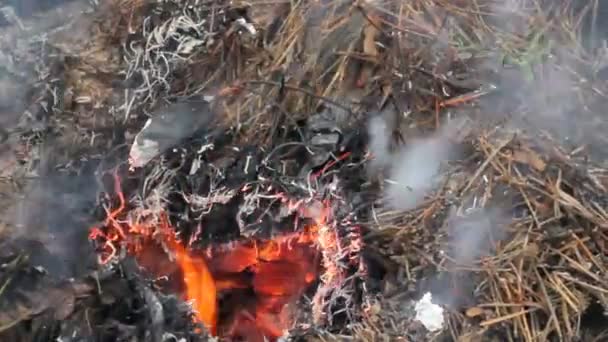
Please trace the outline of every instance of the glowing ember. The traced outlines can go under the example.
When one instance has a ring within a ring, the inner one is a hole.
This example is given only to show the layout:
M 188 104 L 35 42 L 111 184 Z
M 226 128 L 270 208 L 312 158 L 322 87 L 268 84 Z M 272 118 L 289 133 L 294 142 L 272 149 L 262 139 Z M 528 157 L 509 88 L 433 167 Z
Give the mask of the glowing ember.
M 193 303 L 196 319 L 205 325 L 211 334 L 254 341 L 277 340 L 293 322 L 293 306 L 312 283 L 319 278 L 319 264 L 325 264 L 328 256 L 319 252 L 319 247 L 337 248 L 336 237 L 329 233 L 325 223 L 328 212 L 327 206 L 319 201 L 316 207 L 312 206 L 303 209 L 300 216 L 313 218 L 316 223 L 297 232 L 284 235 L 268 240 L 249 240 L 214 246 L 198 253 L 188 250 L 175 239 L 175 231 L 170 225 L 166 214 L 157 214 L 153 217 L 131 217 L 125 212 L 125 201 L 118 178 L 115 174 L 115 190 L 120 201 L 117 210 L 106 210 L 107 216 L 103 228 L 91 228 L 90 238 L 103 243 L 99 262 L 106 263 L 113 259 L 120 246 L 139 259 L 142 265 L 146 264 L 143 259 L 150 258 L 150 247 L 143 248 L 151 243 L 164 245 L 183 275 L 184 299 Z M 233 311 L 221 313 L 219 309 L 220 302 L 229 294 L 235 304 L 227 307 Z M 162 268 L 152 264 L 148 271 L 160 273 Z M 160 264 L 157 257 L 152 257 L 155 264 Z M 331 278 L 338 272 L 330 270 Z M 166 274 L 155 274 L 160 277 Z

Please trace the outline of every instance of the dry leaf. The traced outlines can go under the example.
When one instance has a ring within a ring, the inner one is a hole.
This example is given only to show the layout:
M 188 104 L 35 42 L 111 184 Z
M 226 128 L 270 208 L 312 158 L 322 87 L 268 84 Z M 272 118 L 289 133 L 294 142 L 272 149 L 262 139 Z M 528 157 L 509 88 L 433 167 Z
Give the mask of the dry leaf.
M 553 204 L 551 203 L 547 203 L 550 202 L 546 199 L 542 200 L 538 200 L 531 198 L 530 201 L 533 204 L 537 214 L 544 216 L 547 215 L 551 215 L 553 212 Z
M 364 37 L 363 44 L 363 52 L 369 57 L 374 59 L 380 54 L 376 45 L 376 40 L 379 34 L 378 26 L 377 21 L 372 18 L 371 22 L 367 22 L 363 33 Z
M 512 156 L 514 160 L 518 162 L 527 164 L 537 170 L 541 172 L 545 170 L 546 166 L 545 162 L 537 153 L 532 150 L 528 148 L 523 148 L 514 151 Z
M 535 243 L 529 243 L 523 251 L 523 255 L 532 258 L 536 258 L 539 253 L 539 248 L 537 244 Z
M 478 307 L 470 307 L 472 308 L 468 308 L 465 313 L 467 317 L 471 318 L 479 316 L 483 314 L 484 312 L 484 310 L 482 308 Z
M 375 65 L 378 61 L 379 52 L 376 44 L 376 40 L 380 32 L 378 29 L 379 21 L 377 17 L 373 16 L 366 21 L 365 27 L 363 31 L 363 52 L 366 56 L 372 60 Z M 372 70 L 372 66 L 366 63 L 362 68 L 361 73 L 357 82 L 357 87 L 363 87 L 367 81 L 371 76 Z
M 485 329 L 482 330 L 466 333 L 458 337 L 458 338 L 457 342 L 480 342 L 484 341 L 484 335 Z

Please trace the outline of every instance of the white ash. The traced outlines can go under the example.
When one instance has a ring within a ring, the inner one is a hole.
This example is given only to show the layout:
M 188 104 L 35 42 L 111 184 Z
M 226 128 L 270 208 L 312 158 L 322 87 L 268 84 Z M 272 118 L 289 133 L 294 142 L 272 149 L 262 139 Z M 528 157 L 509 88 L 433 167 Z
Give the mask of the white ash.
M 244 18 L 240 18 L 236 20 L 237 25 L 238 25 L 248 31 L 251 35 L 255 36 L 257 33 L 257 31 L 253 25 L 245 20 Z
M 254 37 L 258 34 L 253 24 L 241 17 L 232 21 L 229 10 L 222 7 L 199 5 L 197 0 L 169 0 L 158 2 L 153 12 L 162 13 L 166 20 L 158 23 L 151 17 L 145 18 L 142 25 L 133 33 L 140 38 L 125 46 L 124 53 L 128 68 L 124 79 L 135 79 L 134 75 L 142 80 L 135 92 L 136 96 L 143 102 L 153 103 L 159 98 L 172 92 L 171 88 L 176 72 L 185 71 L 194 62 L 192 57 L 209 51 L 219 42 L 222 35 L 233 30 L 240 30 Z
M 175 103 L 159 108 L 154 112 L 152 117 L 148 119 L 141 131 L 136 136 L 131 149 L 129 158 L 131 168 L 136 168 L 145 166 L 148 162 L 160 154 L 170 149 L 175 147 L 184 139 L 192 136 L 203 127 L 209 127 L 213 121 L 214 115 L 209 103 L 205 100 L 199 101 L 190 100 Z
M 214 41 L 220 21 L 216 21 L 213 26 L 209 19 L 213 14 L 204 6 L 192 7 L 188 10 L 183 10 L 184 1 L 171 1 L 179 5 L 181 9 L 173 12 L 167 20 L 155 26 L 151 17 L 146 18 L 138 33 L 142 36 L 140 40 L 125 46 L 125 57 L 129 66 L 125 78 L 130 79 L 137 74 L 141 77 L 143 81 L 135 92 L 145 102 L 153 102 L 161 91 L 169 92 L 171 87 L 170 83 L 173 72 L 187 66 L 191 61 L 192 56 L 207 49 Z M 170 7 L 163 3 L 159 3 L 157 10 L 166 13 Z
M 415 304 L 415 308 L 416 314 L 415 319 L 424 325 L 427 330 L 434 332 L 443 329 L 445 321 L 444 315 L 444 311 L 442 307 L 433 303 L 432 302 L 432 295 L 429 291 L 423 295 L 423 297 Z
M 213 208 L 214 204 L 226 204 L 236 195 L 236 191 L 227 189 L 224 187 L 217 189 L 211 189 L 206 196 L 196 195 L 198 194 L 183 195 L 184 199 L 191 207 L 193 211 L 200 213 L 203 215 L 210 213 Z
M 152 122 L 151 118 L 147 120 L 147 121 L 141 131 L 136 135 L 132 146 L 131 147 L 129 155 L 129 164 L 131 169 L 139 168 L 144 166 L 158 155 L 161 153 L 158 142 L 150 139 L 144 139 L 141 134 L 149 127 Z

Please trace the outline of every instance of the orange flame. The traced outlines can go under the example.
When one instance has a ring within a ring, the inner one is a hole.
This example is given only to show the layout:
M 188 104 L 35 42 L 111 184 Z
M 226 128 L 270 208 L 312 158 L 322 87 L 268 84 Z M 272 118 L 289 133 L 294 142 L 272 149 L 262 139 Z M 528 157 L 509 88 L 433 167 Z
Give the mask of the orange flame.
M 186 298 L 193 301 L 193 307 L 195 312 L 196 318 L 204 324 L 212 335 L 216 335 L 217 331 L 217 291 L 215 282 L 203 258 L 197 258 L 190 256 L 184 247 L 172 239 L 167 239 L 169 244 L 175 255 L 176 262 L 180 267 L 183 273 L 183 278 L 186 288 Z
M 137 257 L 143 257 L 144 243 L 160 239 L 171 252 L 183 275 L 184 299 L 192 301 L 196 319 L 206 326 L 209 332 L 216 336 L 221 327 L 220 335 L 243 336 L 249 341 L 276 340 L 290 324 L 289 308 L 318 277 L 320 261 L 319 248 L 335 248 L 333 239 L 327 234 L 325 224 L 329 212 L 328 203 L 318 202 L 316 207 L 297 206 L 301 217 L 314 218 L 315 224 L 300 231 L 265 240 L 250 240 L 212 247 L 203 254 L 192 253 L 176 240 L 166 214 L 161 214 L 160 220 L 141 217 L 119 220 L 118 216 L 125 211 L 125 201 L 117 174 L 115 174 L 115 190 L 119 199 L 118 209 L 106 211 L 105 229 L 91 228 L 90 239 L 103 238 L 103 251 L 99 261 L 104 264 L 114 257 L 119 244 Z M 240 289 L 252 289 L 255 295 L 251 302 L 235 309 L 229 322 L 219 322 L 218 298 L 220 293 Z M 153 258 L 152 263 L 161 264 Z

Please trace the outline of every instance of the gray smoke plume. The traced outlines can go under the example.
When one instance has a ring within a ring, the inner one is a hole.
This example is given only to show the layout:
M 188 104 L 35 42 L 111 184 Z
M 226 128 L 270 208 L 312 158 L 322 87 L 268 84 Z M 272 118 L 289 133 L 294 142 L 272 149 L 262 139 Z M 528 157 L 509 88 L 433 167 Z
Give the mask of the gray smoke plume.
M 54 36 L 82 16 L 91 7 L 86 0 L 71 0 L 23 1 L 11 0 L 0 2 L 0 65 L 0 186 L 0 237 L 4 245 L 15 247 L 28 254 L 31 262 L 60 277 L 76 276 L 87 267 L 87 258 L 94 262 L 94 255 L 87 238 L 98 188 L 91 169 L 68 172 L 63 171 L 84 163 L 90 156 L 83 153 L 75 153 L 68 162 L 63 158 L 67 150 L 86 149 L 89 143 L 75 144 L 79 130 L 74 126 L 66 128 L 76 120 L 70 120 L 74 115 L 70 112 L 69 119 L 50 129 L 63 105 L 63 78 L 57 73 L 60 59 L 56 58 L 57 52 L 47 59 L 49 51 L 53 51 L 58 40 Z M 2 234 L 2 226 L 6 227 L 6 234 Z M 63 138 L 55 137 L 59 131 Z M 15 185 L 7 189 L 4 184 Z M 55 158 L 63 160 L 54 164 Z
M 438 176 L 442 163 L 448 159 L 450 150 L 450 144 L 448 140 L 439 133 L 438 135 L 416 141 L 410 144 L 396 154 L 394 158 L 394 162 L 389 169 L 389 180 L 391 183 L 387 187 L 385 196 L 389 204 L 393 209 L 408 210 L 413 209 L 423 201 L 426 195 L 436 188 L 439 183 L 440 178 Z
M 480 206 L 474 197 L 458 208 L 452 208 L 445 222 L 445 228 L 448 240 L 447 249 L 442 251 L 451 262 L 444 264 L 449 273 L 438 274 L 429 279 L 428 287 L 439 304 L 456 309 L 467 307 L 472 304 L 475 281 L 471 273 L 468 269 L 472 267 L 477 267 L 482 257 L 490 257 L 496 254 L 495 245 L 504 238 L 507 232 L 507 226 L 510 222 L 506 213 L 500 204 L 491 204 L 485 207 Z M 456 290 L 458 295 L 453 295 Z
M 496 76 L 491 82 L 498 85 L 499 92 L 497 96 L 480 100 L 480 105 L 486 118 L 493 112 L 502 112 L 499 105 L 507 103 L 517 107 L 510 109 L 512 115 L 497 114 L 507 120 L 504 127 L 527 132 L 533 135 L 546 131 L 563 146 L 575 148 L 585 144 L 592 153 L 599 152 L 594 159 L 603 160 L 608 152 L 606 141 L 603 137 L 606 126 L 603 96 L 591 89 L 603 89 L 603 81 L 595 78 L 594 73 L 608 64 L 606 49 L 592 49 L 608 37 L 608 22 L 601 16 L 608 12 L 608 3 L 589 1 L 573 1 L 569 6 L 571 14 L 581 15 L 581 30 L 577 32 L 571 26 L 579 24 L 556 11 L 567 4 L 560 5 L 550 9 L 545 6 L 537 6 L 538 1 L 507 0 L 495 4 L 490 10 L 498 15 L 488 16 L 488 22 L 498 34 L 496 39 L 486 42 L 481 48 L 496 54 L 484 62 L 473 66 L 484 70 L 489 67 Z M 526 44 L 515 49 L 512 42 L 515 37 Z
M 369 166 L 374 169 L 381 168 L 385 166 L 389 163 L 391 158 L 390 150 L 390 138 L 391 136 L 389 126 L 385 118 L 381 116 L 376 116 L 372 118 L 368 124 L 368 129 L 369 141 L 368 148 L 373 158 Z
M 37 241 L 41 243 L 44 250 L 32 251 L 32 261 L 54 275 L 65 277 L 74 277 L 87 271 L 96 259 L 88 239 L 89 228 L 95 224 L 93 214 L 99 189 L 93 169 L 85 166 L 79 174 L 55 170 L 53 164 L 45 156 L 35 170 L 35 175 L 28 180 L 22 194 L 15 199 L 13 208 L 5 212 L 5 219 L 9 219 L 16 228 L 9 238 L 13 239 Z M 59 146 L 55 144 L 49 144 L 50 151 L 44 153 L 51 155 Z
M 388 172 L 387 185 L 384 196 L 388 206 L 393 209 L 402 210 L 410 210 L 421 204 L 425 197 L 431 193 L 441 183 L 442 177 L 440 173 L 443 164 L 458 155 L 456 144 L 452 139 L 456 137 L 466 124 L 466 120 L 453 120 L 445 124 L 443 128 L 428 137 L 412 140 L 392 153 L 388 148 L 391 131 L 383 119 L 375 119 L 370 122 L 368 129 L 370 136 L 370 143 L 369 147 L 376 159 L 371 167 L 383 166 Z
M 447 220 L 447 227 L 449 238 L 449 248 L 448 255 L 459 265 L 465 265 L 470 266 L 481 257 L 491 255 L 492 253 L 493 242 L 499 241 L 504 237 L 505 231 L 505 217 L 500 208 L 480 208 L 472 207 L 468 209 L 459 211 L 453 210 L 450 214 Z

